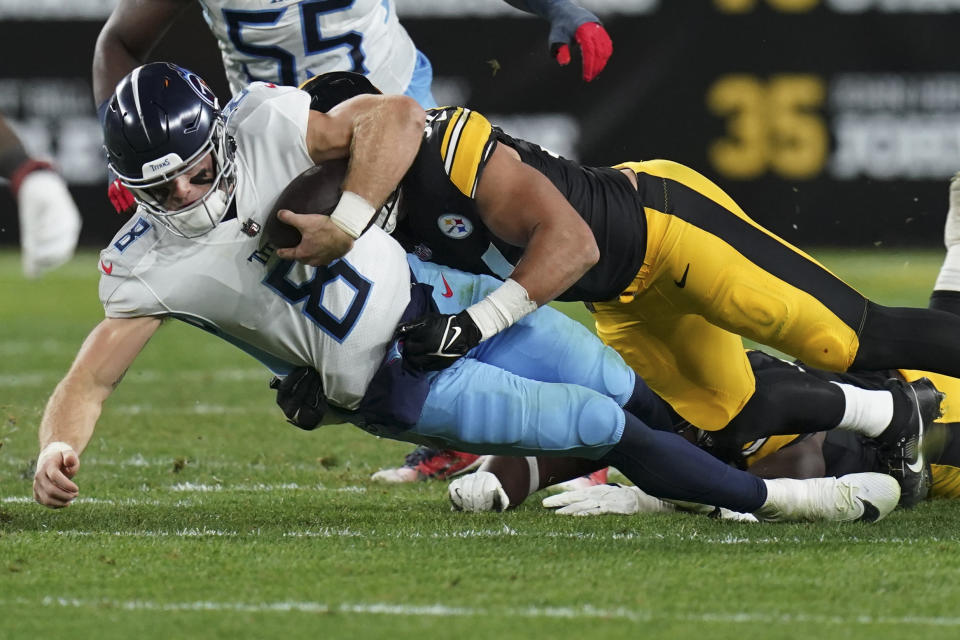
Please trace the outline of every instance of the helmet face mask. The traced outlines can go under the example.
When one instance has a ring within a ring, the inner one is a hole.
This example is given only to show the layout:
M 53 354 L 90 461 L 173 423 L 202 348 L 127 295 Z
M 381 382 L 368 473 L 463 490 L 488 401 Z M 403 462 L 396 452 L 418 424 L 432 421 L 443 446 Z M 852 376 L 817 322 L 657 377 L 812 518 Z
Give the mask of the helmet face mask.
M 173 233 L 182 237 L 192 238 L 207 234 L 223 219 L 234 196 L 237 182 L 234 141 L 226 135 L 225 123 L 215 96 L 203 80 L 189 71 L 168 63 L 152 63 L 136 69 L 120 82 L 105 116 L 103 126 L 109 167 L 143 207 L 159 222 Z M 186 179 L 193 185 L 210 185 L 201 196 L 181 206 L 174 196 Z
M 220 119 L 212 129 L 210 139 L 190 158 L 182 160 L 174 153 L 151 163 L 156 168 L 151 176 L 148 164 L 144 168 L 144 174 L 151 177 L 136 180 L 127 178 L 117 172 L 122 184 L 129 189 L 139 203 L 162 224 L 176 235 L 187 238 L 194 238 L 208 233 L 222 220 L 233 198 L 237 182 L 233 146 L 223 131 L 224 123 Z M 208 158 L 212 160 L 212 177 L 204 180 L 203 184 L 209 184 L 207 191 L 198 199 L 177 208 L 171 208 L 170 201 L 176 190 L 173 182 L 189 175 Z M 111 170 L 117 171 L 111 163 Z

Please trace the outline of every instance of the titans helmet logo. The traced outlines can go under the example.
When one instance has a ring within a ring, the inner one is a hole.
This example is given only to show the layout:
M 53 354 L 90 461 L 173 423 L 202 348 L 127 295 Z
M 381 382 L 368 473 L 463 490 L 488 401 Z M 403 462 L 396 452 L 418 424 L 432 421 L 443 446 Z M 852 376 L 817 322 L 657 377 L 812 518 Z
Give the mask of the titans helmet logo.
M 204 80 L 192 72 L 177 66 L 178 73 L 191 87 L 198 96 L 205 102 L 214 109 L 218 109 L 218 99 L 211 89 Z

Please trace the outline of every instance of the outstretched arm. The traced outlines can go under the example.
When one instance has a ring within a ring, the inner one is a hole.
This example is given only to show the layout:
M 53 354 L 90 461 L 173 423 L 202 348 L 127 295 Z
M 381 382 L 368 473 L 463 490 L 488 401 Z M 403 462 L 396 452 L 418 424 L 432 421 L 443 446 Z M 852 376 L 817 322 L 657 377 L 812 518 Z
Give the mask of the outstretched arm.
M 521 161 L 516 151 L 502 144 L 496 147 L 477 185 L 476 200 L 480 216 L 493 235 L 525 250 L 507 281 L 482 300 L 455 315 L 428 314 L 403 325 L 398 329 L 404 340 L 404 357 L 408 362 L 423 369 L 434 370 L 448 366 L 475 346 L 515 323 L 538 307 L 554 299 L 573 285 L 599 260 L 599 249 L 591 229 L 558 189 L 542 174 Z
M 395 95 L 361 95 L 341 103 L 327 113 L 310 111 L 307 144 L 311 157 L 316 163 L 335 158 L 350 157 L 340 202 L 331 216 L 312 215 L 302 216 L 286 215 L 280 219 L 297 227 L 303 238 L 297 247 L 277 251 L 281 258 L 298 260 L 313 266 L 323 266 L 345 254 L 368 225 L 379 208 L 396 188 L 416 156 L 424 130 L 425 112 L 412 98 Z
M 478 184 L 476 198 L 479 212 L 484 222 L 493 234 L 511 244 L 525 248 L 522 257 L 510 277 L 525 289 L 530 299 L 539 306 L 553 300 L 580 279 L 599 259 L 599 249 L 591 229 L 558 189 L 543 174 L 522 162 L 514 150 L 502 144 L 497 146 L 486 166 Z
M 79 489 L 71 479 L 79 469 L 79 455 L 89 442 L 102 409 L 102 404 L 118 385 L 127 369 L 162 322 L 154 316 L 128 319 L 109 318 L 104 320 L 88 335 L 66 376 L 56 387 L 47 404 L 39 430 L 40 453 L 34 479 L 34 498 L 41 504 L 54 508 L 65 507 L 77 497 Z
M 93 63 L 93 89 L 95 102 L 99 106 L 110 97 L 119 81 L 134 68 L 144 63 L 150 52 L 182 11 L 190 4 L 191 0 L 120 0 L 99 34 L 95 47 Z
M 575 42 L 580 47 L 583 63 L 583 79 L 588 82 L 594 79 L 603 69 L 613 50 L 612 41 L 597 16 L 568 0 L 504 0 L 510 5 L 525 12 L 537 15 L 549 21 L 551 26 L 549 41 L 551 53 L 562 67 L 570 63 L 571 58 L 569 49 L 570 43 Z

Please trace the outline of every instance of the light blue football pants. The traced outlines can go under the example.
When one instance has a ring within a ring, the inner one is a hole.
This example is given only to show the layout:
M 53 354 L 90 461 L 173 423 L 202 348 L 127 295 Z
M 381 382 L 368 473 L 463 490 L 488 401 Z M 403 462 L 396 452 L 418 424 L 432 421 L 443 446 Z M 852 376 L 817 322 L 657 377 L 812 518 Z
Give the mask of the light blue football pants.
M 602 344 L 588 329 L 552 308 L 543 307 L 480 345 L 446 369 L 430 374 L 431 387 L 419 421 L 410 431 L 450 447 L 479 453 L 513 455 L 573 455 L 598 459 L 620 440 L 625 420 L 622 408 L 634 390 L 635 375 L 616 352 Z M 503 283 L 492 277 L 465 273 L 420 260 L 411 254 L 407 259 L 416 280 L 434 287 L 433 297 L 442 313 L 456 313 L 483 298 Z

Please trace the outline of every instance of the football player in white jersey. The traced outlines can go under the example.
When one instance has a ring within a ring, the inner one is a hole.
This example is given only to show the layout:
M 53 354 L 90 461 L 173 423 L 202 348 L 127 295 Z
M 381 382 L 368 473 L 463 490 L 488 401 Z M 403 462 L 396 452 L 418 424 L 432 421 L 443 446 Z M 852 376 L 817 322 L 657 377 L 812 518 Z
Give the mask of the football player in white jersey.
M 377 227 L 362 235 L 343 258 L 316 269 L 281 259 L 259 234 L 286 184 L 319 161 L 347 153 L 323 142 L 341 118 L 335 108 L 323 123 L 309 109 L 310 95 L 294 88 L 254 82 L 221 111 L 207 84 L 191 72 L 166 62 L 140 66 L 119 83 L 103 123 L 109 163 L 141 207 L 102 253 L 100 294 L 107 316 L 87 337 L 68 373 L 49 399 L 39 430 L 41 448 L 34 479 L 35 500 L 50 507 L 65 507 L 79 495 L 74 478 L 104 402 L 164 318 L 178 318 L 233 343 L 279 374 L 307 364 L 320 372 L 329 405 L 370 433 L 416 442 L 430 442 L 483 453 L 534 454 L 587 457 L 615 465 L 646 492 L 664 498 L 705 502 L 770 520 L 877 520 L 894 509 L 900 494 L 897 481 L 878 473 L 809 480 L 763 480 L 726 466 L 673 433 L 652 430 L 629 411 L 646 390 L 623 360 L 580 325 L 548 307 L 535 311 L 439 373 L 406 368 L 394 331 L 397 324 L 431 309 L 447 313 L 466 306 L 467 313 L 501 282 L 491 277 L 467 274 L 407 257 L 398 243 Z
M 296 87 L 312 77 L 329 71 L 347 70 L 365 74 L 384 93 L 409 95 L 426 108 L 437 106 L 431 91 L 432 68 L 426 56 L 418 50 L 398 20 L 394 0 L 199 0 L 206 22 L 219 44 L 232 93 L 257 80 Z M 195 0 L 120 0 L 101 32 L 96 45 L 93 66 L 93 93 L 101 116 L 118 80 L 146 59 L 150 51 L 185 8 Z M 581 53 L 584 79 L 588 82 L 601 72 L 612 52 L 612 42 L 596 16 L 568 0 L 503 0 L 517 9 L 542 17 L 550 23 L 549 41 L 552 53 L 562 66 L 570 62 L 570 43 L 576 43 Z M 470 468 L 477 457 L 454 451 L 438 451 L 418 446 L 401 468 L 384 470 L 378 477 L 392 481 L 408 481 L 422 477 L 441 477 Z M 108 187 L 108 197 L 117 211 L 129 216 L 135 208 L 134 198 L 116 179 Z
M 437 106 L 431 92 L 432 70 L 429 60 L 416 47 L 398 19 L 394 0 L 199 0 L 205 18 L 220 47 L 232 93 L 257 80 L 296 87 L 319 73 L 344 70 L 363 74 L 385 93 L 410 95 L 426 108 Z M 93 78 L 95 101 L 102 106 L 120 78 L 145 60 L 150 51 L 183 10 L 194 0 L 121 0 L 100 32 L 94 53 Z M 596 16 L 568 0 L 506 0 L 510 5 L 548 20 L 551 25 L 549 43 L 560 65 L 570 62 L 569 44 L 574 41 L 582 51 L 584 80 L 590 81 L 601 71 L 612 52 L 611 40 Z

